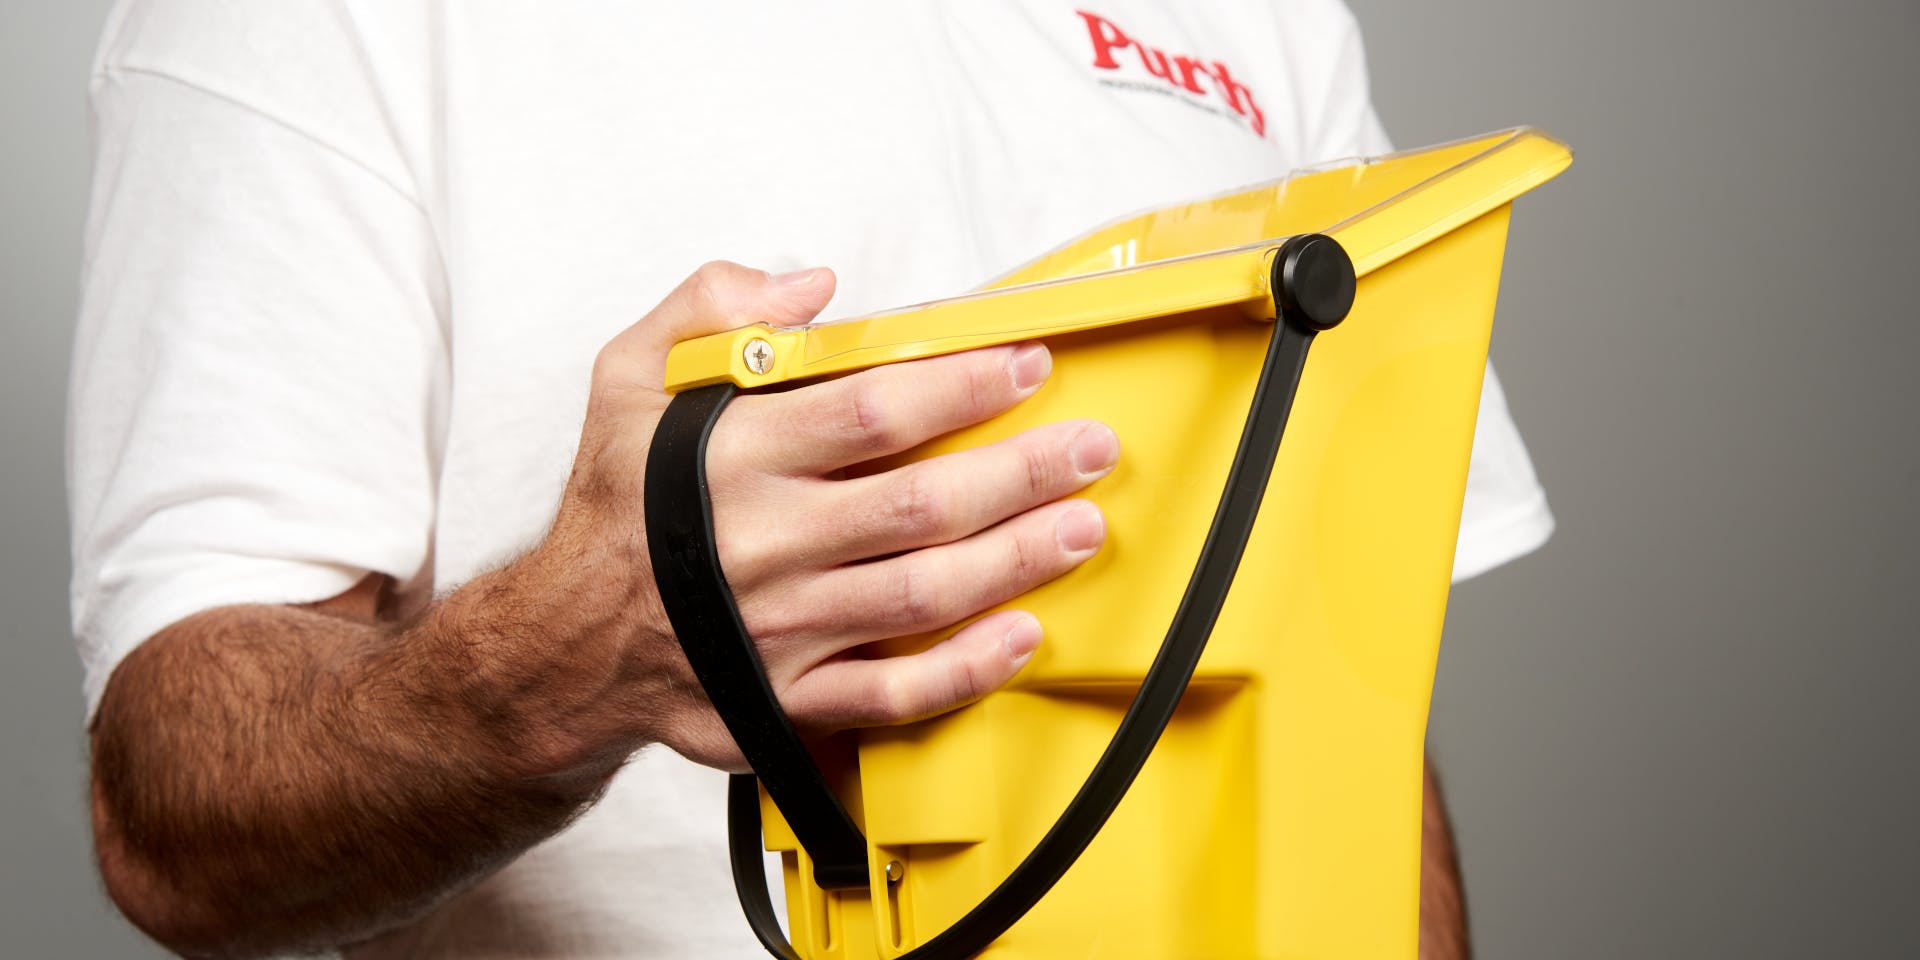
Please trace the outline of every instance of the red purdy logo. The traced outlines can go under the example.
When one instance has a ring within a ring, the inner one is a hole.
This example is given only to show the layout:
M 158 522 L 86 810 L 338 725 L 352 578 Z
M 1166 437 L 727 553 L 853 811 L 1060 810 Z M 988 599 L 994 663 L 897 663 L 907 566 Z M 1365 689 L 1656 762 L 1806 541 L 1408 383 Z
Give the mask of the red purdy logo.
M 1140 65 L 1146 72 L 1173 87 L 1194 94 L 1217 97 L 1235 114 L 1247 118 L 1253 131 L 1264 137 L 1264 115 L 1256 104 L 1251 90 L 1234 78 L 1224 62 L 1185 55 L 1170 55 L 1165 51 L 1132 38 L 1113 22 L 1099 15 L 1082 10 L 1076 10 L 1086 23 L 1093 49 L 1093 67 L 1106 70 L 1123 70 L 1123 60 L 1130 64 L 1136 56 Z

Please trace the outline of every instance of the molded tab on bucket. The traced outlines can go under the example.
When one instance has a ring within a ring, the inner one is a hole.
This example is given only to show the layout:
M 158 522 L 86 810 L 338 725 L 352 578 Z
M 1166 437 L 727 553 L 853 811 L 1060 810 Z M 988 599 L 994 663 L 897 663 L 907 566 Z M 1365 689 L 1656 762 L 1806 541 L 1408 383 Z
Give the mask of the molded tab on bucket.
M 793 329 L 748 328 L 681 343 L 668 358 L 670 388 L 746 389 L 1000 343 L 1044 337 L 1055 357 L 1051 380 L 1012 412 L 868 467 L 869 471 L 994 441 L 1052 420 L 1093 416 L 1113 426 L 1126 452 L 1116 469 L 1084 492 L 1108 515 L 1107 546 L 1081 568 L 1010 603 L 1041 618 L 1049 638 L 1010 687 L 958 712 L 905 727 L 857 732 L 856 768 L 830 778 L 865 843 L 864 885 L 822 889 L 801 838 L 761 796 L 766 847 L 782 854 L 794 951 L 813 960 L 897 958 L 938 937 L 1013 872 L 1068 807 L 1140 690 L 1211 528 L 1247 412 L 1281 333 L 1332 319 L 1343 297 L 1276 298 L 1271 277 L 1319 271 L 1300 236 L 1320 231 L 1339 241 L 1357 277 L 1347 318 L 1312 343 L 1251 535 L 1191 682 L 1153 752 L 1098 835 L 1047 894 L 981 955 L 1002 958 L 1411 958 L 1416 955 L 1423 736 L 1511 200 L 1566 168 L 1571 154 L 1546 135 L 1525 129 L 1323 169 L 1110 223 L 1024 266 L 984 292 L 840 322 Z M 946 633 L 883 643 L 887 653 L 923 648 Z M 734 810 L 752 817 L 754 796 L 744 793 Z M 759 872 L 751 849 L 735 871 Z M 773 354 L 745 352 L 758 338 Z

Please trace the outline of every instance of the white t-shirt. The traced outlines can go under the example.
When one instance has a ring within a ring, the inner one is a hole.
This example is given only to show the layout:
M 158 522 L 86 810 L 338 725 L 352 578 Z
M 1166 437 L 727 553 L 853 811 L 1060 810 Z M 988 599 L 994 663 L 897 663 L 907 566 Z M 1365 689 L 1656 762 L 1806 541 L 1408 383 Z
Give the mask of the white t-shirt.
M 111 17 L 93 78 L 97 165 L 72 392 L 70 462 L 75 561 L 73 612 L 91 710 L 112 668 L 141 640 L 194 611 L 241 602 L 308 602 L 339 594 L 371 570 L 395 576 L 414 605 L 514 556 L 543 536 L 569 473 L 595 350 L 703 261 L 721 257 L 772 270 L 827 264 L 842 278 L 832 317 L 960 293 L 1116 215 L 1274 177 L 1305 163 L 1384 151 L 1353 18 L 1336 0 L 1164 4 L 1132 0 L 776 5 L 477 0 L 154 0 L 121 3 Z M 723 854 L 722 776 L 651 748 L 577 824 L 410 928 L 360 950 L 367 956 L 759 957 L 737 911 Z M 1496 383 L 1489 377 L 1475 443 L 1455 577 L 1466 577 L 1537 547 L 1552 521 Z

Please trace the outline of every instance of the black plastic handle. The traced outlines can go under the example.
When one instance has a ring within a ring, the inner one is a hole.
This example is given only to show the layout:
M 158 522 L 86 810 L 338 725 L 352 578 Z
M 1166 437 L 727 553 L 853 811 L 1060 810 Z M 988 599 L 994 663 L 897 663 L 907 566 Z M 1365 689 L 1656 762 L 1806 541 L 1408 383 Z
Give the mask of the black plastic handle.
M 671 624 L 695 674 L 735 740 L 815 863 L 815 883 L 832 890 L 867 885 L 866 840 L 813 760 L 780 705 L 743 622 L 721 566 L 707 490 L 706 449 L 711 430 L 736 390 L 726 383 L 685 391 L 674 397 L 656 429 L 646 468 L 644 502 L 649 550 L 657 586 Z
M 1351 260 L 1335 240 L 1313 233 L 1289 239 L 1278 248 L 1271 268 L 1276 324 L 1227 481 L 1192 576 L 1155 660 L 1108 747 L 1051 829 L 995 889 L 962 918 L 900 960 L 959 960 L 980 952 L 1028 912 L 1075 862 L 1120 803 L 1173 716 L 1219 616 L 1255 523 L 1313 336 L 1338 324 L 1351 308 L 1357 284 Z M 726 384 L 686 391 L 673 400 L 656 433 L 647 468 L 645 507 L 655 574 L 670 620 L 704 688 L 763 784 L 815 864 L 815 882 L 826 889 L 867 886 L 866 841 L 806 751 L 768 684 L 720 568 L 705 480 L 705 444 L 734 388 Z M 787 960 L 800 959 L 782 933 L 766 886 L 760 853 L 761 828 L 755 775 L 735 775 L 728 801 L 731 857 L 736 887 L 750 925 L 769 953 Z

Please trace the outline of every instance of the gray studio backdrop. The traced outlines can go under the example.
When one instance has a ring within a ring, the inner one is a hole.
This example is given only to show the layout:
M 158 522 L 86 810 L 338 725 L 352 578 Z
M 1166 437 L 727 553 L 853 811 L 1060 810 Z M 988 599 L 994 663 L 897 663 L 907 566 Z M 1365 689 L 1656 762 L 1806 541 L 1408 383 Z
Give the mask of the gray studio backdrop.
M 1920 7 L 1911 0 L 1613 0 L 1353 1 L 1370 39 L 1377 103 L 1396 140 L 1408 146 L 1530 121 L 1571 141 L 1579 154 L 1571 173 L 1523 202 L 1516 216 L 1494 355 L 1561 522 L 1545 551 L 1456 591 L 1440 671 L 1431 738 L 1454 800 L 1478 945 L 1484 958 L 1920 956 L 1920 867 L 1919 635 L 1914 612 L 1920 431 L 1915 431 L 1920 124 Z M 86 183 L 84 78 L 103 0 L 0 4 L 0 291 L 4 312 L 0 466 L 0 684 L 0 957 L 136 957 L 156 954 L 103 901 L 87 860 L 78 666 L 67 642 L 60 425 Z

